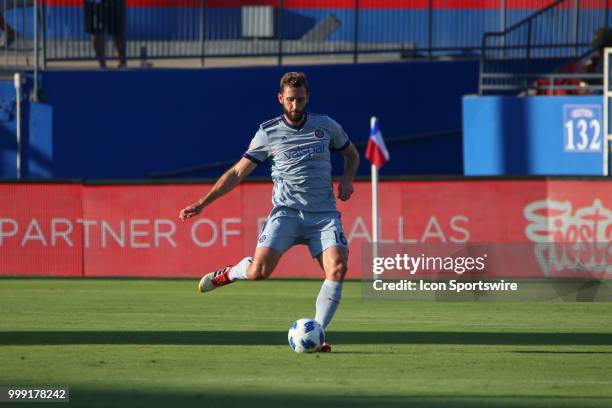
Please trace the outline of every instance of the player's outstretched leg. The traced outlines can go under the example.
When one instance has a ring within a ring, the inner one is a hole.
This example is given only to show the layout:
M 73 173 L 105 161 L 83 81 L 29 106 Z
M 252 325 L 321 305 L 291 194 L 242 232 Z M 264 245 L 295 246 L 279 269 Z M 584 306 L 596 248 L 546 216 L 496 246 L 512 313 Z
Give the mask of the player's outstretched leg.
M 227 285 L 232 282 L 228 277 L 228 273 L 231 268 L 231 265 L 225 267 L 214 272 L 209 273 L 203 276 L 200 280 L 198 284 L 198 290 L 203 293 L 207 293 L 221 286 Z
M 342 296 L 343 280 L 347 270 L 347 254 L 345 249 L 337 246 L 333 246 L 328 248 L 319 256 L 319 260 L 325 272 L 326 278 L 322 286 L 316 301 L 316 311 L 315 320 L 319 322 L 325 330 L 329 324 L 336 311 Z M 331 352 L 331 346 L 325 341 L 321 347 L 320 352 Z
M 198 286 L 199 292 L 209 292 L 221 286 L 227 285 L 237 280 L 260 280 L 268 278 L 273 271 L 281 257 L 281 253 L 273 248 L 265 247 L 257 247 L 254 258 L 250 257 L 243 258 L 239 263 L 234 266 L 228 266 L 217 271 L 209 273 L 200 279 Z
M 270 247 L 258 246 L 254 255 L 252 264 L 245 270 L 245 274 L 243 276 L 237 277 L 237 279 L 262 280 L 269 278 L 276 267 L 282 255 L 280 251 Z M 234 279 L 233 275 L 231 279 Z
M 253 258 L 249 257 L 245 257 L 236 265 L 232 267 L 231 265 L 225 267 L 219 270 L 207 274 L 200 279 L 198 286 L 198 290 L 201 292 L 209 292 L 221 286 L 224 286 L 231 283 L 237 279 L 241 279 L 242 276 L 246 276 L 246 271 L 253 261 Z

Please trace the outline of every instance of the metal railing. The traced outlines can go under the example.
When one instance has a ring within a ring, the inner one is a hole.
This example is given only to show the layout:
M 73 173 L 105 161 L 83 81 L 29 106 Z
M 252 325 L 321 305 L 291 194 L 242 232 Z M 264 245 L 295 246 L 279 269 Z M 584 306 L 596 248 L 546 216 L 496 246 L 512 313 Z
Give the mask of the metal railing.
M 146 7 L 150 0 L 132 0 L 126 10 L 126 51 L 128 59 L 247 57 L 275 57 L 280 65 L 285 57 L 335 54 L 352 57 L 353 62 L 357 62 L 359 55 L 375 53 L 393 53 L 399 56 L 422 57 L 453 54 L 469 54 L 478 51 L 481 32 L 474 31 L 473 25 L 445 10 L 435 10 L 431 0 L 424 9 L 405 8 L 405 0 L 391 0 L 380 9 L 362 8 L 358 0 L 350 8 L 343 2 L 336 8 L 331 0 L 329 9 L 315 9 L 286 7 L 283 0 L 279 0 L 275 5 L 224 7 L 207 4 L 206 0 L 170 0 L 173 6 L 160 9 Z M 78 24 L 83 18 L 81 7 L 61 7 L 64 2 L 68 4 L 72 0 L 53 0 L 54 7 L 47 7 L 44 13 L 47 24 L 45 61 L 90 59 L 94 57 L 88 38 Z M 473 20 L 480 26 L 497 25 L 498 19 L 480 10 L 473 10 Z M 110 40 L 107 44 L 107 54 L 112 52 Z
M 259 6 L 237 5 L 233 7 L 218 6 L 224 2 L 201 0 L 166 0 L 163 7 L 151 0 L 128 0 L 123 14 L 127 59 L 200 58 L 203 64 L 206 58 L 223 57 L 275 57 L 280 65 L 287 56 L 344 55 L 356 62 L 361 54 L 388 53 L 397 57 L 476 56 L 482 51 L 482 34 L 489 31 L 507 32 L 509 26 L 531 14 L 535 7 L 545 6 L 549 0 L 520 0 L 509 7 L 507 0 L 501 0 L 499 8 L 474 8 L 443 8 L 429 0 L 420 8 L 408 7 L 405 0 L 390 0 L 375 9 L 356 0 L 350 7 L 343 1 L 330 0 L 329 9 L 287 7 L 282 0 Z M 84 5 L 78 0 L 45 0 L 34 10 L 32 0 L 0 0 L 0 7 L 17 33 L 16 40 L 9 46 L 0 48 L 0 67 L 30 67 L 34 64 L 35 50 L 39 51 L 42 66 L 52 61 L 89 60 L 95 58 L 90 36 L 85 31 Z M 579 0 L 563 0 L 567 14 L 571 15 L 563 27 L 572 45 L 585 43 L 588 36 L 590 16 L 601 14 L 604 5 L 583 9 Z M 105 43 L 106 55 L 112 55 L 112 43 L 108 35 Z M 40 37 L 40 46 L 33 48 L 35 37 Z M 101 0 L 116 3 L 125 0 Z M 609 8 L 605 7 L 606 21 Z M 610 0 L 592 0 L 602 2 Z
M 585 56 L 592 51 L 592 39 L 596 30 L 610 25 L 609 0 L 602 0 L 603 10 L 581 10 L 581 3 L 576 0 L 557 0 L 503 31 L 485 33 L 482 38 L 479 89 L 479 94 L 496 93 L 515 93 L 543 87 L 532 82 L 536 79 L 544 77 L 565 64 Z M 600 87 L 581 84 L 574 78 L 558 73 L 552 83 L 560 83 L 556 89 L 598 91 Z M 580 75 L 588 81 L 601 79 L 601 75 L 595 74 Z

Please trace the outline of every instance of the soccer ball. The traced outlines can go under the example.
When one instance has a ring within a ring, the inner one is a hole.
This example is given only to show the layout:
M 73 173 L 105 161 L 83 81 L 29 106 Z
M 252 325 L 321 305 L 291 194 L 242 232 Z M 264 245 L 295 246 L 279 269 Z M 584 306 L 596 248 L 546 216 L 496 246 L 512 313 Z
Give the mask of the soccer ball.
M 295 321 L 290 328 L 288 334 L 288 340 L 289 344 L 294 351 L 298 353 L 310 353 L 319 351 L 321 346 L 325 339 L 325 335 L 324 330 L 318 322 L 312 319 L 306 318 Z

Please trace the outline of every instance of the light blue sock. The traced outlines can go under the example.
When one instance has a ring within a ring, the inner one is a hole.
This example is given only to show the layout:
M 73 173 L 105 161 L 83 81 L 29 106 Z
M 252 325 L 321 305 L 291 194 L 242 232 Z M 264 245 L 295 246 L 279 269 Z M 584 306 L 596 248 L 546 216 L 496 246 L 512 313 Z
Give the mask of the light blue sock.
M 232 281 L 237 280 L 247 280 L 247 272 L 248 266 L 252 263 L 253 259 L 252 257 L 245 257 L 237 264 L 231 269 L 229 273 L 229 277 Z
M 343 285 L 342 282 L 337 282 L 326 279 L 323 283 L 316 301 L 316 313 L 315 320 L 321 324 L 324 329 L 326 328 L 331 321 L 339 304 L 342 294 L 342 289 Z

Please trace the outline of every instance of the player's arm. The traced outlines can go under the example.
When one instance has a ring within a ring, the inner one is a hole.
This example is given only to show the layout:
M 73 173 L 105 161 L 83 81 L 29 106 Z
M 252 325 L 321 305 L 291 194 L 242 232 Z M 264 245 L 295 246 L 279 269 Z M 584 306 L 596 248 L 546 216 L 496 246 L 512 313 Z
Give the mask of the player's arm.
M 247 158 L 244 157 L 239 161 L 230 169 L 223 174 L 216 182 L 206 195 L 195 203 L 181 210 L 179 217 L 182 221 L 197 215 L 207 206 L 223 195 L 229 192 L 245 178 L 256 168 L 257 164 Z
M 349 200 L 353 192 L 353 180 L 356 174 L 360 161 L 359 153 L 352 142 L 349 145 L 340 151 L 344 158 L 344 172 L 342 177 L 338 186 L 338 198 L 343 201 Z

